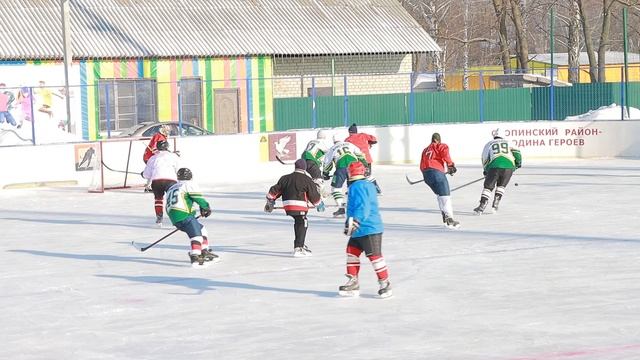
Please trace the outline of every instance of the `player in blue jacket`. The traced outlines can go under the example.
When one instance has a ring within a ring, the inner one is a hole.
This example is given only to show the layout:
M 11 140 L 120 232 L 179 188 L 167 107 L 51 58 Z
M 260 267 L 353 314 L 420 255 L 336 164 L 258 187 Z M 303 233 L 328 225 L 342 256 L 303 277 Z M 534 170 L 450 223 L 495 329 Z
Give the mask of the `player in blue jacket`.
M 384 228 L 378 207 L 377 192 L 375 185 L 365 179 L 365 173 L 366 169 L 362 162 L 357 161 L 351 163 L 348 167 L 348 196 L 344 234 L 350 237 L 346 248 L 347 258 L 346 268 L 348 280 L 346 284 L 339 287 L 339 294 L 343 296 L 359 296 L 358 274 L 360 269 L 360 255 L 364 252 L 371 262 L 378 278 L 380 286 L 378 294 L 382 299 L 392 295 L 388 271 L 381 249 L 382 235 Z

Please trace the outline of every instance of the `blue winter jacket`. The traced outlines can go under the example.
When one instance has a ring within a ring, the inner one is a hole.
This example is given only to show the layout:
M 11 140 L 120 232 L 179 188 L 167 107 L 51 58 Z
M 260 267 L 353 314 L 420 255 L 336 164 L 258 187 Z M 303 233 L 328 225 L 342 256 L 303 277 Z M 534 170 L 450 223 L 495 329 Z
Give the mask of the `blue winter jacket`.
M 359 222 L 360 226 L 356 231 L 351 234 L 351 237 L 360 237 L 368 235 L 382 233 L 384 229 L 378 206 L 377 192 L 375 186 L 370 182 L 366 180 L 358 180 L 349 185 L 347 207 L 346 213 L 347 217 L 352 217 Z

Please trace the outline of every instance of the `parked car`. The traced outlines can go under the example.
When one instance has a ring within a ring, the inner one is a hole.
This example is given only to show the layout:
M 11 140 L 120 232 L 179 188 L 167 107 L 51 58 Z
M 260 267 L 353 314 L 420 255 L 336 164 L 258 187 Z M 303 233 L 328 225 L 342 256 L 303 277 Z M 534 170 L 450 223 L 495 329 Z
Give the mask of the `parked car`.
M 168 125 L 170 128 L 170 132 L 169 136 L 193 136 L 210 135 L 212 132 L 194 125 L 183 122 L 181 128 L 178 121 L 172 121 L 170 122 L 143 122 L 129 128 L 111 132 L 111 137 L 150 137 L 159 132 L 161 126 Z

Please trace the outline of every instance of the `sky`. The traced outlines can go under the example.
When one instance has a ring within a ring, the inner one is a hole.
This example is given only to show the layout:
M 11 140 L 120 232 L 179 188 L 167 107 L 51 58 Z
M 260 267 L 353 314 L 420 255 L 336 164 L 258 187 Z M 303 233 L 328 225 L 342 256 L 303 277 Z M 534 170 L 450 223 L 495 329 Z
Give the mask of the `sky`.
M 91 194 L 79 187 L 0 190 L 0 322 L 0 359 L 507 359 L 511 360 L 538 359 L 640 359 L 640 240 L 638 220 L 640 159 L 612 159 L 529 162 L 524 158 L 524 167 L 516 172 L 496 213 L 477 216 L 471 212 L 480 199 L 481 181 L 452 192 L 455 218 L 462 223 L 459 230 L 444 229 L 435 197 L 424 183 L 408 185 L 405 174 L 414 180 L 421 176 L 416 165 L 374 165 L 373 170 L 385 194 L 378 199 L 384 224 L 383 253 L 388 264 L 394 296 L 388 299 L 375 298 L 378 286 L 371 264 L 363 256 L 360 276 L 361 295 L 358 299 L 337 297 L 338 286 L 345 283 L 346 238 L 342 233 L 344 220 L 331 218 L 332 207 L 323 213 L 310 211 L 307 244 L 313 252 L 312 258 L 293 258 L 293 220 L 277 210 L 267 215 L 263 211 L 265 193 L 278 179 L 257 174 L 255 179 L 229 179 L 229 183 L 210 183 L 194 175 L 212 206 L 213 216 L 203 220 L 221 262 L 204 269 L 191 269 L 187 254 L 189 243 L 186 235 L 179 232 L 142 253 L 130 243 L 149 244 L 172 231 L 166 218 L 164 229 L 156 229 L 152 195 L 136 188 Z M 480 166 L 462 165 L 449 180 L 452 188 L 482 177 Z M 283 174 L 294 170 L 276 163 Z

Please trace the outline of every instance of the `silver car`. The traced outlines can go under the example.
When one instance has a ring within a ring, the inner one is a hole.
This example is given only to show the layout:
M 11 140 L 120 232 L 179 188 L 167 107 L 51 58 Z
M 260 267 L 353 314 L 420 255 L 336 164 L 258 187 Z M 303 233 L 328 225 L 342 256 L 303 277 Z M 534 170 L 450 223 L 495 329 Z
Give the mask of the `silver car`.
M 128 128 L 117 131 L 111 131 L 111 137 L 152 137 L 154 134 L 159 132 L 162 126 L 168 126 L 170 130 L 169 136 L 193 136 L 210 135 L 212 132 L 194 125 L 183 122 L 181 126 L 178 121 L 172 121 L 168 122 L 143 122 Z

